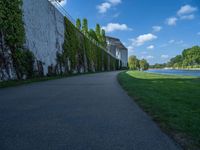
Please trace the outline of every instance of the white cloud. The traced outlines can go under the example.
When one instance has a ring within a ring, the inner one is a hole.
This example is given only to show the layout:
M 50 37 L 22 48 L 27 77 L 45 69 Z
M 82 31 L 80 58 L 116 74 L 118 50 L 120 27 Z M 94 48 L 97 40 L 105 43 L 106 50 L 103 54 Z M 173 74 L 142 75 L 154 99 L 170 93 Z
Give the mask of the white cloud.
M 110 24 L 107 24 L 107 26 L 103 26 L 102 29 L 104 29 L 107 33 L 117 31 L 117 30 L 120 31 L 125 31 L 129 30 L 129 31 L 133 29 L 129 28 L 126 24 L 112 23 L 108 23 Z
M 156 47 L 153 45 L 151 45 L 146 48 L 148 49 L 154 49 Z
M 101 13 L 106 13 L 108 9 L 112 8 L 111 7 L 111 4 L 107 2 L 105 2 L 97 6 L 98 12 Z
M 180 16 L 180 19 L 185 20 L 193 20 L 195 18 L 194 14 L 190 14 L 192 15 L 188 15 Z
M 146 51 L 142 51 L 144 52 L 142 52 L 140 53 L 144 55 L 148 53 Z
M 154 32 L 158 32 L 162 30 L 162 27 L 160 26 L 154 26 L 152 27 L 153 31 Z
M 135 39 L 131 39 L 132 43 L 133 41 L 132 45 L 136 46 L 140 46 L 146 43 L 147 42 L 157 39 L 157 36 L 154 35 L 150 33 L 146 34 L 144 34 L 139 36 Z
M 186 14 L 190 14 L 198 10 L 198 9 L 199 8 L 188 5 L 184 5 L 184 7 L 183 5 L 177 13 L 179 16 L 185 15 Z
M 109 0 L 107 1 L 114 5 L 120 4 L 122 1 L 120 0 Z
M 146 58 L 147 60 L 155 58 L 153 56 L 149 55 L 150 56 L 146 56 Z
M 169 44 L 171 44 L 175 43 L 175 40 L 172 40 L 168 41 Z
M 154 59 L 154 56 L 150 55 L 146 56 L 141 56 L 140 60 L 141 59 L 146 59 L 147 60 Z
M 175 23 L 179 20 L 175 17 L 171 17 L 167 19 L 166 22 L 169 26 L 172 26 L 177 24 Z
M 168 59 L 169 57 L 169 55 L 161 55 L 161 58 L 164 59 Z
M 103 14 L 104 13 L 105 13 L 112 7 L 121 3 L 123 1 L 121 0 L 106 0 L 108 1 L 104 2 L 97 6 L 98 12 Z

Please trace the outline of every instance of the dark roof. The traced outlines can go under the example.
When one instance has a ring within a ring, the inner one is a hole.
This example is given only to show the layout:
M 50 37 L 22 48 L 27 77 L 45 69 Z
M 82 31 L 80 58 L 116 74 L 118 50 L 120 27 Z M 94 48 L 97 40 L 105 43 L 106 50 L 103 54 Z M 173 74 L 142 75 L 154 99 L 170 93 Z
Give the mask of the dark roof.
M 106 36 L 107 40 L 111 41 L 117 48 L 122 49 L 126 49 L 127 51 L 127 49 L 122 43 L 120 40 L 120 39 L 108 36 Z

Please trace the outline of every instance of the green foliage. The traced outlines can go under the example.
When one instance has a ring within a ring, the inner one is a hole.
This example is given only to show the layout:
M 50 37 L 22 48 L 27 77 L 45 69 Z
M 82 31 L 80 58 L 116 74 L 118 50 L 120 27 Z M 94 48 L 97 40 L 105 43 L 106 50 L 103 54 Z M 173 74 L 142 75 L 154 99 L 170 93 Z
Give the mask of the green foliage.
M 102 39 L 101 43 L 102 41 L 102 46 L 105 47 L 107 47 L 106 37 L 105 30 L 103 28 L 101 32 L 101 39 L 102 37 L 101 41 Z
M 102 40 L 101 35 L 101 28 L 99 24 L 98 25 L 97 23 L 96 28 L 95 30 L 98 41 L 99 42 L 101 43 Z
M 76 21 L 76 25 L 77 29 L 81 30 L 81 20 L 78 18 Z
M 84 34 L 88 33 L 88 22 L 86 18 L 84 18 L 83 21 L 82 25 L 83 23 L 82 27 L 82 31 Z
M 129 68 L 132 70 L 138 70 L 139 68 L 139 61 L 136 56 L 130 56 L 128 60 Z
M 102 32 L 100 25 L 97 25 L 96 29 L 96 33 L 93 29 L 88 30 L 88 24 L 87 19 L 83 19 L 82 33 L 78 29 L 82 26 L 80 25 L 80 21 L 78 18 L 76 25 L 77 29 L 66 17 L 65 19 L 65 37 L 63 47 L 63 54 L 58 54 L 57 57 L 57 61 L 59 62 L 60 66 L 60 68 L 62 68 L 61 66 L 69 63 L 65 60 L 69 60 L 70 64 L 69 68 L 66 69 L 66 72 L 71 71 L 71 72 L 75 71 L 81 67 L 79 66 L 83 66 L 89 71 L 92 72 L 106 70 L 108 70 L 110 67 L 112 71 L 113 70 L 120 67 L 116 67 L 117 63 L 115 62 L 119 60 L 117 60 L 111 56 L 101 48 L 98 45 L 106 46 L 106 40 L 105 31 Z M 87 66 L 84 66 L 84 61 L 87 61 Z M 109 65 L 108 63 L 108 59 L 110 58 L 111 60 Z M 86 56 L 86 60 L 84 59 L 84 56 Z
M 199 95 L 200 88 L 199 84 L 200 82 L 200 78 L 169 75 L 161 75 L 136 71 L 130 71 L 119 74 L 119 80 L 121 84 L 130 96 L 134 98 L 135 101 L 139 103 L 142 108 L 152 116 L 167 133 L 169 133 L 185 146 L 184 149 L 188 149 L 195 150 L 199 149 L 200 143 L 200 127 L 199 129 L 200 121 L 200 93 Z
M 23 47 L 25 39 L 25 33 L 23 21 L 22 4 L 22 0 L 11 0 L 13 1 L 7 0 L 0 0 L 0 45 L 1 45 L 0 49 L 3 51 L 8 48 L 11 52 L 11 56 L 13 61 L 13 65 L 15 69 L 18 79 L 21 79 L 25 74 L 28 78 L 33 76 L 33 68 L 34 58 L 33 53 L 27 50 L 24 50 L 24 47 Z
M 23 46 L 25 38 L 25 33 L 22 18 L 22 9 L 21 11 L 22 5 L 22 0 L 11 0 L 13 1 L 7 0 L 0 0 L 0 31 L 3 36 L 7 46 L 13 51 L 17 49 L 17 48 L 21 48 Z
M 19 78 L 22 79 L 24 75 L 28 78 L 29 78 L 33 77 L 34 73 L 34 67 L 33 69 L 35 58 L 32 52 L 28 50 L 24 50 L 20 49 L 21 50 L 16 50 L 15 53 L 14 57 L 13 55 L 16 65 L 17 65 L 17 69 L 19 74 Z
M 150 67 L 155 68 L 163 68 L 167 67 L 176 68 L 182 69 L 180 68 L 200 68 L 200 47 L 198 46 L 194 46 L 194 47 L 186 49 L 182 52 L 182 55 L 178 55 L 173 58 L 166 64 L 156 64 Z
M 139 65 L 141 70 L 148 70 L 149 66 L 149 63 L 144 59 L 143 59 L 139 61 Z

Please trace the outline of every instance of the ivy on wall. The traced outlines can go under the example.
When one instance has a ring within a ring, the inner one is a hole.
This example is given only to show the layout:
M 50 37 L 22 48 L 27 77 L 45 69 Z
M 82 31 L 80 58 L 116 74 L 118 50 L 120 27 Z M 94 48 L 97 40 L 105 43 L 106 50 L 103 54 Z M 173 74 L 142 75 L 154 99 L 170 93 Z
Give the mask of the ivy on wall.
M 32 77 L 33 73 L 33 69 L 34 57 L 32 53 L 23 47 L 25 39 L 25 33 L 22 15 L 23 15 L 22 10 L 22 0 L 0 0 L 0 52 L 2 56 L 9 51 L 11 52 L 11 56 L 13 65 L 18 79 L 22 79 L 24 75 L 27 77 Z M 7 68 L 9 66 L 5 66 L 6 64 L 1 64 L 2 67 L 4 65 L 4 68 Z
M 81 26 L 80 18 L 79 20 L 78 18 L 76 24 L 76 28 L 65 16 L 65 37 L 63 47 L 63 51 L 62 56 L 58 56 L 63 62 L 64 63 L 61 63 L 66 65 L 65 60 L 69 60 L 68 64 L 67 62 L 68 67 L 67 72 L 80 72 L 80 68 L 84 68 L 85 71 L 94 72 L 99 71 L 103 71 L 120 69 L 119 64 L 119 60 L 113 57 L 108 53 L 101 48 L 100 46 L 101 46 L 105 48 L 106 46 L 105 31 L 101 31 L 101 29 L 99 25 L 97 23 L 96 32 L 93 30 L 88 31 L 88 24 L 86 19 L 83 19 L 83 26 Z M 86 59 L 83 59 L 85 55 Z

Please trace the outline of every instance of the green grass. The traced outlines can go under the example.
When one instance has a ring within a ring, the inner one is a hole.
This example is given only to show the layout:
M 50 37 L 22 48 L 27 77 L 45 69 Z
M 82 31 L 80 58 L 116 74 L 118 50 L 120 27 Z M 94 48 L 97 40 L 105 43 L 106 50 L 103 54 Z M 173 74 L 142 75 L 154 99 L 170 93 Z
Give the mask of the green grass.
M 186 149 L 200 149 L 200 78 L 180 76 L 166 75 L 162 75 L 142 72 L 136 71 L 130 71 L 126 72 L 123 72 L 118 75 L 118 79 L 123 88 L 127 91 L 130 96 L 148 113 L 152 116 L 152 117 L 159 125 L 164 131 L 168 133 L 176 140 Z

